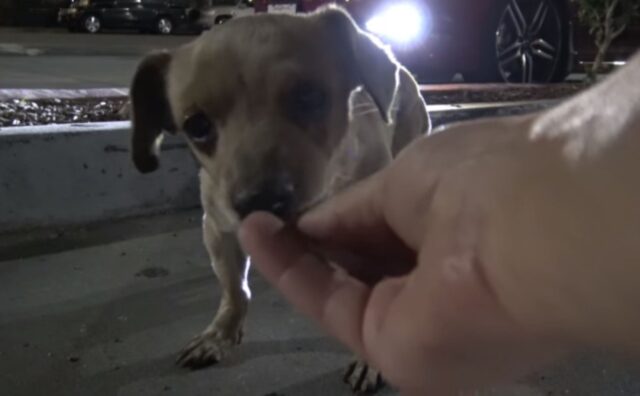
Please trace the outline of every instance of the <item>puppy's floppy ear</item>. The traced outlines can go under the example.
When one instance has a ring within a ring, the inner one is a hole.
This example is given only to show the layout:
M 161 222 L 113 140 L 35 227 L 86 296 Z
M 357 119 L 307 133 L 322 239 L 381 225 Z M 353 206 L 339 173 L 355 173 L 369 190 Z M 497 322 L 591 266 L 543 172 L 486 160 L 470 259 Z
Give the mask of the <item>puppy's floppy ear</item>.
M 374 101 L 386 122 L 392 122 L 391 113 L 399 83 L 399 66 L 390 50 L 376 37 L 360 29 L 347 12 L 337 6 L 329 6 L 318 12 L 316 16 L 326 23 L 327 28 L 338 35 L 335 42 L 341 49 L 347 60 L 346 66 L 354 73 L 359 85 L 363 85 Z
M 172 56 L 167 52 L 158 52 L 149 55 L 140 63 L 135 74 L 130 92 L 130 97 L 132 109 L 131 113 L 133 129 L 132 144 L 132 159 L 138 170 L 143 173 L 148 173 L 158 169 L 158 161 L 157 152 L 162 131 L 174 132 L 176 130 L 167 96 L 167 89 L 166 76 Z

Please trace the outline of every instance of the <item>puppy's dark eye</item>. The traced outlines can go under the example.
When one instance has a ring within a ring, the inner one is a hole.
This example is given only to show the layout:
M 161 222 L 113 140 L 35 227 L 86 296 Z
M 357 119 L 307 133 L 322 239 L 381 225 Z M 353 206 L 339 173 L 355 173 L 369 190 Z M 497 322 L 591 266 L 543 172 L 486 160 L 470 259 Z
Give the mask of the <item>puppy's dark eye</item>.
M 320 87 L 312 83 L 304 82 L 296 85 L 290 94 L 288 99 L 287 110 L 290 116 L 297 122 L 304 123 L 318 121 L 326 114 L 328 107 L 328 97 L 324 90 Z
M 215 138 L 215 133 L 214 126 L 210 119 L 203 112 L 199 111 L 187 117 L 183 124 L 183 129 L 188 136 L 196 143 L 204 143 L 209 142 Z

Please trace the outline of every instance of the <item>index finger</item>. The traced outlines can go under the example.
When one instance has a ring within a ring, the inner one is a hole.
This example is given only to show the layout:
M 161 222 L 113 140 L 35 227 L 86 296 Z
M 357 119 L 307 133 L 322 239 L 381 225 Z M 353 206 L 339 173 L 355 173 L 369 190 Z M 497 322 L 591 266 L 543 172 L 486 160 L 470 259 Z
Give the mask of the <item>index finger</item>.
M 339 193 L 306 213 L 298 220 L 297 227 L 301 232 L 329 250 L 333 249 L 337 250 L 350 251 L 364 257 L 378 258 L 377 262 L 384 261 L 390 261 L 411 263 L 415 261 L 415 254 L 396 234 L 390 227 L 384 214 L 383 197 L 384 171 L 377 173 Z
M 255 213 L 242 223 L 239 235 L 242 245 L 258 269 L 296 308 L 322 325 L 328 332 L 357 353 L 364 357 L 362 341 L 362 322 L 371 290 L 364 284 L 336 269 L 310 252 L 306 247 L 302 237 L 275 217 L 265 213 Z

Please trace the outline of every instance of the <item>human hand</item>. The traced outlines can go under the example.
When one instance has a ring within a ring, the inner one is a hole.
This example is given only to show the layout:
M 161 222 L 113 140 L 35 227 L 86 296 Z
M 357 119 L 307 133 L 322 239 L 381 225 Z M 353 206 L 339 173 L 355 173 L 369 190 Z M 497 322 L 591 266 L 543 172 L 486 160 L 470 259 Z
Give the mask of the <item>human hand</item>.
M 260 271 L 300 310 L 320 323 L 326 330 L 381 371 L 387 380 L 407 394 L 453 394 L 514 379 L 580 345 L 596 340 L 612 322 L 600 323 L 612 305 L 597 302 L 615 294 L 625 275 L 602 272 L 602 259 L 612 251 L 600 242 L 611 229 L 597 231 L 605 225 L 604 218 L 593 211 L 600 198 L 590 177 L 584 177 L 563 155 L 562 142 L 545 140 L 532 142 L 530 132 L 535 115 L 463 125 L 414 143 L 389 167 L 301 217 L 295 229 L 266 214 L 254 214 L 241 226 L 240 239 Z

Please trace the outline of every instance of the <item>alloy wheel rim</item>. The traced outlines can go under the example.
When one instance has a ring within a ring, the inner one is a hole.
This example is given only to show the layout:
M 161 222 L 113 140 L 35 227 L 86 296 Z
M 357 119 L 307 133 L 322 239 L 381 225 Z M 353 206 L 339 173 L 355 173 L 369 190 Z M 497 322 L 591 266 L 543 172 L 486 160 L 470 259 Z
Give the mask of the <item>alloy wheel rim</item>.
M 562 30 L 560 16 L 556 8 L 546 0 L 527 2 L 520 0 L 510 0 L 501 17 L 496 34 L 496 53 L 499 71 L 504 81 L 514 83 L 545 83 L 551 80 L 559 63 L 562 47 Z
M 163 34 L 167 34 L 171 33 L 172 27 L 171 21 L 165 18 L 163 18 L 158 21 L 158 30 Z
M 92 33 L 93 33 L 97 32 L 100 28 L 100 23 L 98 19 L 94 16 L 89 16 L 85 21 L 85 26 L 86 30 Z

